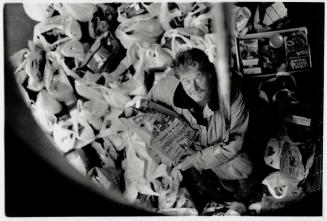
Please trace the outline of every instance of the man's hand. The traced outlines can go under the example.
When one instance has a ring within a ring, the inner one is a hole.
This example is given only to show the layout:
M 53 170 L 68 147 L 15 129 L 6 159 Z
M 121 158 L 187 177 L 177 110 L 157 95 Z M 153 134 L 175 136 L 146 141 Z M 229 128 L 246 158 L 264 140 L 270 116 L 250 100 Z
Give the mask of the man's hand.
M 195 159 L 196 154 L 192 154 L 194 155 L 188 156 L 180 163 L 176 166 L 176 169 L 180 169 L 180 170 L 184 171 L 192 167 L 193 167 L 193 163 Z

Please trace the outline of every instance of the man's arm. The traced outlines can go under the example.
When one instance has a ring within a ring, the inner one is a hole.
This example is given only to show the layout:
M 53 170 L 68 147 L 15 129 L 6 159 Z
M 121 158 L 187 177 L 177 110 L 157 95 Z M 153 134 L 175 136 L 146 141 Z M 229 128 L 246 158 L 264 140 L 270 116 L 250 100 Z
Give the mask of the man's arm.
M 204 169 L 208 169 L 218 167 L 228 162 L 234 158 L 238 152 L 242 149 L 244 141 L 245 134 L 247 131 L 249 119 L 249 114 L 247 109 L 246 109 L 242 94 L 240 93 L 234 102 L 233 102 L 231 110 L 231 121 L 230 138 L 229 143 L 225 144 L 217 144 L 206 148 L 201 151 L 197 152 L 193 163 L 194 167 L 199 170 Z

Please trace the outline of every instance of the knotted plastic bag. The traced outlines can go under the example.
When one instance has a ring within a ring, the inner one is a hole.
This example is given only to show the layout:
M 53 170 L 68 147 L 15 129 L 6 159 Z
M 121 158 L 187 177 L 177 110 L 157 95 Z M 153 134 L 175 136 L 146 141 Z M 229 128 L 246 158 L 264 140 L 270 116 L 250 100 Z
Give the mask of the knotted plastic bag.
M 34 91 L 40 91 L 44 86 L 43 81 L 44 61 L 44 53 L 42 49 L 32 42 L 30 40 L 28 44 L 30 52 L 27 54 L 25 66 L 25 71 L 28 76 L 28 83 L 27 88 Z
M 207 44 L 205 43 L 204 36 L 200 33 L 198 29 L 192 29 L 176 28 L 178 29 L 173 29 L 167 30 L 164 34 L 161 39 L 161 46 L 166 49 L 167 49 L 170 54 L 173 58 L 175 58 L 177 53 L 183 50 L 194 48 L 198 48 L 204 51 L 206 50 L 206 46 Z
M 117 11 L 113 5 L 109 3 L 99 3 L 95 6 L 97 6 L 97 10 L 93 15 L 91 19 L 88 23 L 88 28 L 90 37 L 95 39 L 100 36 L 106 32 L 111 31 L 109 32 L 114 32 L 114 31 L 118 25 L 117 18 Z
M 47 54 L 47 59 L 44 74 L 44 85 L 47 90 L 49 93 L 51 95 L 58 100 L 58 101 L 63 102 L 68 106 L 72 104 L 76 101 L 76 96 L 75 96 L 73 88 L 66 74 L 62 68 L 60 66 L 56 57 L 57 56 L 55 52 L 51 52 Z
M 81 29 L 79 23 L 75 19 L 70 16 L 66 14 L 67 15 L 58 15 L 47 19 L 37 24 L 34 28 L 33 42 L 41 46 L 46 51 L 50 51 L 55 49 L 59 45 L 72 39 L 78 40 L 82 37 Z
M 58 123 L 54 124 L 53 129 L 53 138 L 57 148 L 62 152 L 65 153 L 69 152 L 69 151 L 74 149 L 76 140 L 75 132 L 68 128 L 72 126 L 71 122 L 67 121 L 59 121 Z
M 125 135 L 126 143 L 126 159 L 122 162 L 122 167 L 125 171 L 124 175 L 125 181 L 125 188 L 124 195 L 125 199 L 131 202 L 135 201 L 139 192 L 146 195 L 150 195 L 159 196 L 156 192 L 152 190 L 150 181 L 146 177 L 146 173 L 147 167 L 151 167 L 154 163 L 148 155 L 147 157 L 147 153 L 145 149 L 145 145 L 143 141 L 139 139 L 135 133 L 129 132 Z
M 285 198 L 287 196 L 293 191 L 298 188 L 297 187 L 297 182 L 296 182 L 292 179 L 284 175 L 279 171 L 277 171 L 272 173 L 268 176 L 262 181 L 262 184 L 266 185 L 270 193 L 274 198 L 279 199 Z
M 189 12 L 186 16 L 184 20 L 184 28 L 195 28 L 199 29 L 202 33 L 206 34 L 211 32 L 210 22 L 211 20 L 211 16 L 209 12 L 210 10 L 208 3 L 195 3 L 192 7 L 192 11 Z
M 134 2 L 136 3 L 127 3 L 123 4 L 117 8 L 118 15 L 117 19 L 120 23 L 127 22 L 133 20 L 138 20 L 136 21 L 143 20 L 147 20 L 156 17 L 160 12 L 160 3 L 139 2 Z
M 67 14 L 71 16 L 75 19 L 82 22 L 86 22 L 92 19 L 93 15 L 97 10 L 97 8 L 95 4 L 91 3 L 64 3 L 63 5 L 62 3 L 62 8 L 58 10 L 60 14 Z M 56 7 L 57 9 L 59 8 L 57 7 Z
M 62 105 L 55 99 L 45 90 L 40 91 L 37 96 L 36 102 L 31 104 L 31 109 L 33 114 L 38 122 L 45 132 L 50 134 L 53 130 L 53 127 L 57 120 L 57 119 L 54 114 L 58 114 L 62 109 Z
M 160 13 L 158 16 L 161 25 L 165 31 L 169 30 L 170 29 L 180 28 L 184 26 L 184 19 L 187 14 L 192 10 L 192 3 L 188 3 L 182 2 L 184 3 L 170 2 L 162 2 L 161 5 L 160 9 Z
M 143 20 L 137 21 L 133 20 L 122 23 L 118 26 L 115 32 L 115 35 L 119 40 L 125 49 L 126 49 L 130 48 L 133 43 L 136 42 L 141 41 L 145 41 L 151 43 L 155 43 L 163 33 L 163 28 L 162 30 L 161 26 L 156 18 L 151 18 L 153 19 Z
M 56 10 L 53 5 L 52 3 L 39 3 L 35 4 L 27 3 L 23 3 L 23 7 L 26 14 L 32 19 L 36 21 L 43 21 L 51 17 Z

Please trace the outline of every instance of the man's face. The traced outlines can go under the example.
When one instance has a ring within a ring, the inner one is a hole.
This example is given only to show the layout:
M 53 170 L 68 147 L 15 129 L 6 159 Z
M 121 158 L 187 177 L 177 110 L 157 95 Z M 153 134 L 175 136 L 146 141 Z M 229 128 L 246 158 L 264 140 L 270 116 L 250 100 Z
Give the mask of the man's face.
M 211 86 L 210 79 L 209 75 L 205 74 L 202 74 L 197 68 L 193 68 L 181 74 L 180 75 L 180 80 L 183 87 L 188 96 L 192 98 L 195 102 L 200 103 L 207 103 L 208 100 L 211 92 Z

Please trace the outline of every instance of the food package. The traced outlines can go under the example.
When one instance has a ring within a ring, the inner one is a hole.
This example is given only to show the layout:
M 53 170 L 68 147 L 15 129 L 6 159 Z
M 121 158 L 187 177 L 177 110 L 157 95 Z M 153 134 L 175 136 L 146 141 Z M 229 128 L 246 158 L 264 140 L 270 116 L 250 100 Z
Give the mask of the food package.
M 134 20 L 122 23 L 118 26 L 115 32 L 115 35 L 119 40 L 125 49 L 129 49 L 134 42 L 141 41 L 145 41 L 151 43 L 155 43 L 161 36 L 163 32 L 163 30 L 160 25 L 157 18 L 152 19 L 136 21 Z
M 42 47 L 46 51 L 51 51 L 55 49 L 59 45 L 72 39 L 79 40 L 82 36 L 81 28 L 79 24 L 75 19 L 70 16 L 66 14 L 67 15 L 58 15 L 47 19 L 39 23 L 34 27 L 34 31 L 33 42 Z
M 189 155 L 193 152 L 190 147 L 192 144 L 195 137 L 196 133 L 187 122 L 174 112 L 156 103 L 144 100 L 147 104 L 146 110 L 136 109 L 132 107 L 125 109 L 124 113 L 120 117 L 120 119 L 142 138 L 146 145 L 148 153 L 159 163 L 163 163 L 169 165 L 176 165 L 183 156 Z
M 109 72 L 113 71 L 117 67 L 121 60 L 125 55 L 125 50 L 117 39 L 110 32 L 106 32 L 98 37 L 91 47 L 87 53 L 83 62 L 81 66 L 84 67 L 86 66 L 88 69 L 95 73 L 104 72 Z
M 114 190 L 121 192 L 122 187 L 121 189 L 122 184 L 121 177 L 122 171 L 115 168 L 110 168 L 112 167 L 103 168 L 95 167 L 89 171 L 88 175 L 93 181 L 95 183 L 107 191 Z

